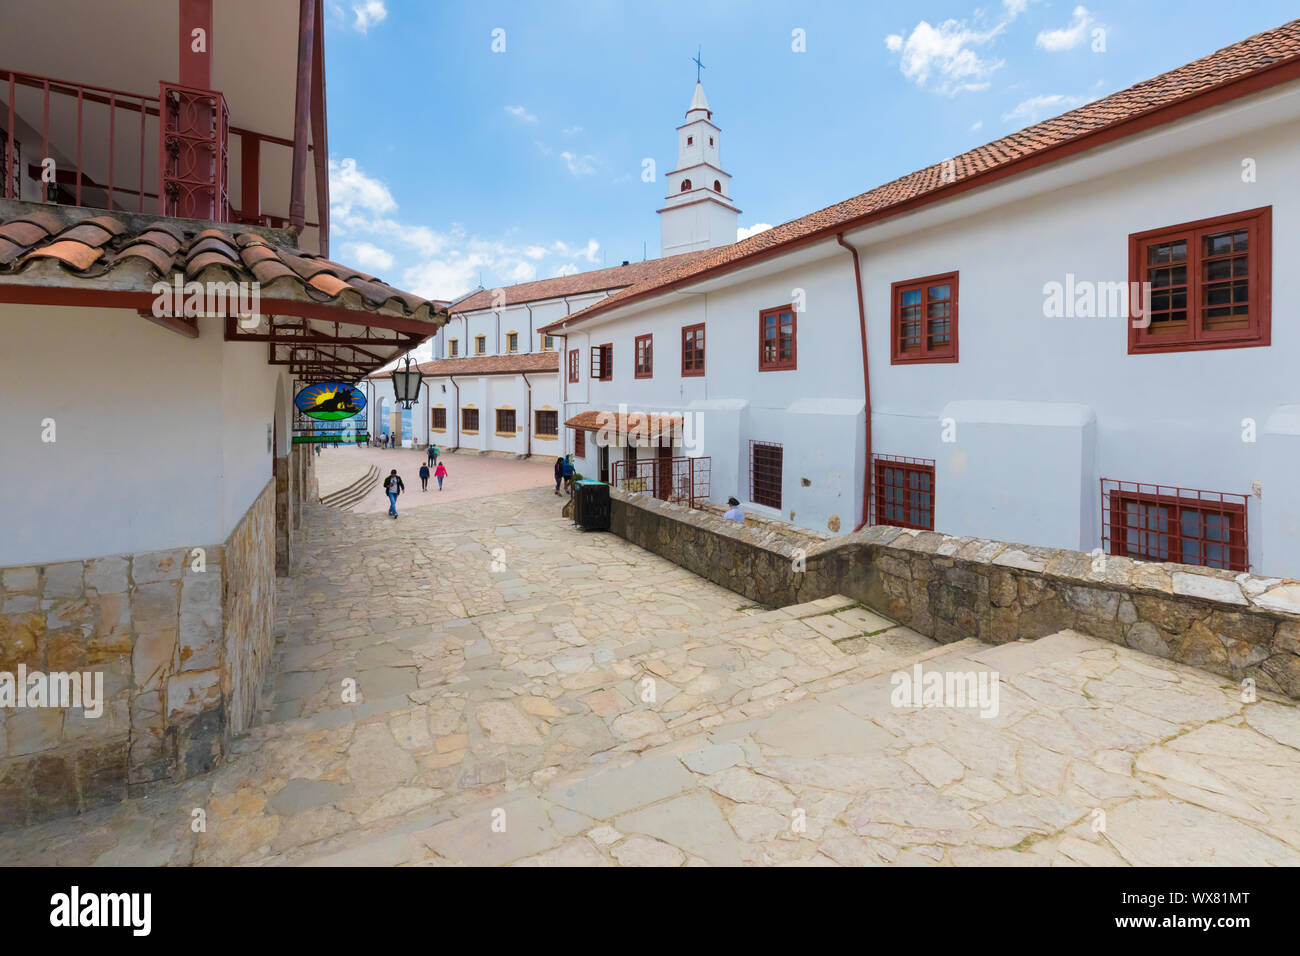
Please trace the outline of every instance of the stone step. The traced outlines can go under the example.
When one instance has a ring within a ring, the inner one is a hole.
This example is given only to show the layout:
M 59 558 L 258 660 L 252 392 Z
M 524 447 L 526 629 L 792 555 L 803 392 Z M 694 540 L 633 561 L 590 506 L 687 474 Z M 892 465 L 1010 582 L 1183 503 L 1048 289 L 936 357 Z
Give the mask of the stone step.
M 376 466 L 372 465 L 362 477 L 351 484 L 320 499 L 322 504 L 341 510 L 347 510 L 370 494 L 377 485 L 380 478 L 380 469 Z

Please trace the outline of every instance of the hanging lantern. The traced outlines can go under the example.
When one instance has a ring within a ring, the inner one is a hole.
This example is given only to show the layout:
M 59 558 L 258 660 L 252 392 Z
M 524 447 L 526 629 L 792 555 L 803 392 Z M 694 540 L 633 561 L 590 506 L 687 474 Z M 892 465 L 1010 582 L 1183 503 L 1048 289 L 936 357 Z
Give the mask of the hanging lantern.
M 405 409 L 411 409 L 418 401 L 423 377 L 417 366 L 413 368 L 409 354 L 405 360 L 405 368 L 401 370 L 393 369 L 392 376 L 396 401 Z

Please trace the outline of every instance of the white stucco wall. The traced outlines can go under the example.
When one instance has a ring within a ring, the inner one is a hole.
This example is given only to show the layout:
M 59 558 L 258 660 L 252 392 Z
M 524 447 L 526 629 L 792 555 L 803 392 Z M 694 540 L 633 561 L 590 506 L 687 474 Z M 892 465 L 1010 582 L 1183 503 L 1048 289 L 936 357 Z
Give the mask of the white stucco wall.
M 1300 497 L 1291 492 L 1298 466 L 1293 407 L 1300 402 L 1294 358 L 1300 351 L 1300 274 L 1287 264 L 1300 261 L 1300 195 L 1290 171 L 1300 168 L 1300 84 L 1293 84 L 853 232 L 847 237 L 860 251 L 869 341 L 874 453 L 936 459 L 936 530 L 1092 550 L 1100 542 L 1101 477 L 1251 495 L 1258 481 L 1262 495 L 1249 501 L 1250 563 L 1262 573 L 1300 576 Z M 824 529 L 827 515 L 840 515 L 842 532 L 860 520 L 863 420 L 842 404 L 863 401 L 860 337 L 851 257 L 829 240 L 571 326 L 567 346 L 581 348 L 581 383 L 568 386 L 571 409 L 689 410 L 696 401 L 735 400 L 743 405 L 735 451 L 710 442 L 716 501 L 746 481 L 748 439 L 785 443 L 784 509 L 796 523 Z M 1127 282 L 1130 233 L 1272 206 L 1272 336 L 1270 347 L 1128 355 L 1126 317 L 1061 319 L 1044 317 L 1044 284 L 1055 281 Z M 890 364 L 891 283 L 959 271 L 959 363 Z M 791 302 L 796 288 L 807 296 L 798 324 L 798 369 L 759 372 L 758 311 Z M 706 322 L 707 377 L 680 377 L 680 328 Z M 655 377 L 646 381 L 633 378 L 633 339 L 647 331 L 655 335 Z M 589 383 L 589 348 L 607 342 L 614 344 L 614 381 Z M 945 407 L 956 420 L 956 442 L 940 441 Z M 841 492 L 851 448 L 856 495 Z M 1242 158 L 1253 159 L 1257 178 L 1243 182 Z M 1255 425 L 1256 441 L 1243 441 L 1247 419 Z M 821 404 L 845 414 L 812 414 Z M 844 497 L 856 502 L 850 518 Z
M 220 320 L 200 320 L 200 337 L 189 340 L 124 310 L 0 305 L 7 346 L 0 358 L 0 375 L 6 398 L 6 414 L 0 417 L 0 497 L 4 510 L 0 566 L 81 559 L 111 554 L 222 543 L 271 477 L 272 461 L 265 430 L 272 420 L 277 370 L 267 365 L 265 346 L 224 343 Z M 56 441 L 42 442 L 42 421 L 53 419 Z

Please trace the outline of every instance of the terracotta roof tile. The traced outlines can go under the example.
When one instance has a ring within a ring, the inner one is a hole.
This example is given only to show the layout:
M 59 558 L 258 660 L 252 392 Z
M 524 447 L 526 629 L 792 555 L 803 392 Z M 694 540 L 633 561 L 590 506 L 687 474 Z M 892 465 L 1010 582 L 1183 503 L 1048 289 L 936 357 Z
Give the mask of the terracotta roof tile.
M 683 420 L 681 416 L 662 413 L 645 413 L 637 412 L 623 413 L 600 410 L 586 410 L 575 415 L 565 422 L 566 426 L 584 430 L 609 430 L 619 435 L 635 435 L 651 439 L 680 430 Z
M 13 200 L 0 200 L 0 284 L 23 284 L 22 273 L 34 259 L 55 259 L 64 266 L 67 286 L 128 291 L 106 275 L 119 265 L 143 259 L 161 276 L 183 270 L 191 278 L 216 265 L 227 271 L 235 281 L 256 281 L 264 285 L 287 280 L 297 285 L 297 292 L 279 285 L 276 295 L 300 296 L 302 301 L 333 300 L 350 312 L 379 314 L 428 321 L 431 334 L 443 316 L 446 303 L 422 298 L 393 288 L 363 272 L 307 254 L 283 241 L 280 233 L 241 226 L 216 227 L 187 220 L 152 220 L 125 212 L 101 213 L 91 217 L 78 207 L 49 207 Z M 339 303 L 339 297 L 350 292 L 358 294 Z
M 1300 64 L 1300 20 L 1294 20 L 1275 29 L 1254 36 L 1164 74 L 976 148 L 952 159 L 958 174 L 955 185 L 943 175 L 942 164 L 929 166 L 852 198 L 759 233 L 743 241 L 706 251 L 703 255 L 662 270 L 566 318 L 542 327 L 542 332 L 613 309 L 626 302 L 710 273 L 726 271 L 753 257 L 801 242 L 834 237 L 835 233 L 887 215 L 913 209 L 917 203 L 940 199 L 975 184 L 984 174 L 1002 174 L 1010 164 L 1051 158 L 1047 151 L 1090 143 L 1089 137 L 1163 107 L 1178 106 L 1199 94 L 1209 93 L 1283 64 Z M 1275 83 L 1295 76 L 1279 71 Z
M 74 240 L 57 241 L 30 251 L 23 257 L 24 261 L 44 257 L 54 258 L 73 269 L 83 271 L 89 269 L 103 254 L 103 250 Z
M 712 250 L 702 250 L 683 254 L 587 272 L 507 286 L 501 289 L 505 296 L 503 304 L 507 306 L 519 303 L 618 289 L 646 280 L 664 271 L 683 266 L 708 254 Z M 494 304 L 494 290 L 483 290 L 457 303 L 450 308 L 452 315 L 492 308 Z
M 559 372 L 559 353 L 554 351 L 540 351 L 531 353 L 510 354 L 499 356 L 476 356 L 445 359 L 422 363 L 418 367 L 425 376 L 500 374 L 524 372 Z M 372 378 L 391 378 L 391 370 L 373 373 Z

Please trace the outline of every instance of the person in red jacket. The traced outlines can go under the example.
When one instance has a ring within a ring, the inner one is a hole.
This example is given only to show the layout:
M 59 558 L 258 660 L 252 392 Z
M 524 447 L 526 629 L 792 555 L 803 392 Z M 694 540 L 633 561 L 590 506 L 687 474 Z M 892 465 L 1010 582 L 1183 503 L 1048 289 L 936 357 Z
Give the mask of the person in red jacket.
M 440 492 L 443 488 L 443 481 L 448 473 L 444 464 L 440 462 L 437 466 L 435 473 Z

